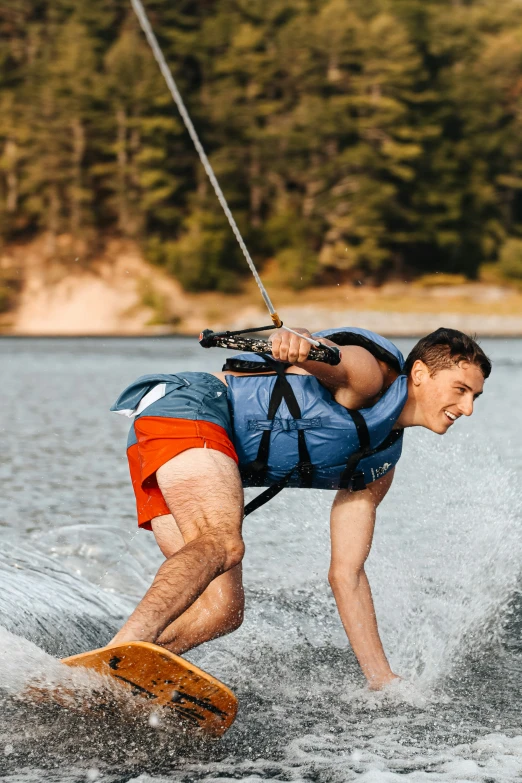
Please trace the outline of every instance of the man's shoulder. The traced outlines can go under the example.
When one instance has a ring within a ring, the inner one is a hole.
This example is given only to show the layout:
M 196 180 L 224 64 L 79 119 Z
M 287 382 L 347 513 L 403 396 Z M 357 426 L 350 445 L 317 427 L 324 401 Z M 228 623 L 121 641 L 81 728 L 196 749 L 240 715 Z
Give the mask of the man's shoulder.
M 379 362 L 369 351 L 362 347 L 358 346 L 345 346 L 342 350 L 343 359 L 346 363 L 347 375 L 347 386 L 357 392 L 368 398 L 373 398 L 381 392 L 384 384 L 384 372 Z

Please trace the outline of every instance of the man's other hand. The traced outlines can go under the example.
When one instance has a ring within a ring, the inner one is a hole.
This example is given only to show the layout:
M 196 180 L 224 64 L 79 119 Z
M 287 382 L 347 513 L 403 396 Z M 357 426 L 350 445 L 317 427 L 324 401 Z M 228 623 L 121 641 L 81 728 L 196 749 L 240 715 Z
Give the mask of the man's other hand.
M 392 683 L 401 681 L 403 679 L 392 672 L 383 677 L 378 677 L 368 678 L 368 685 L 371 690 L 376 691 L 381 690 Z

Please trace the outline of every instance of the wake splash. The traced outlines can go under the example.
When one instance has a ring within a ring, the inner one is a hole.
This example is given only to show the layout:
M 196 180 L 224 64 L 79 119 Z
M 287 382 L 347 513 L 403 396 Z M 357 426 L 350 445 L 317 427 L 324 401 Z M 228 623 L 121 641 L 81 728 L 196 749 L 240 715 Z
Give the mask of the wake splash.
M 56 658 L 50 655 L 33 643 L 8 631 L 0 625 L 0 668 L 2 672 L 0 691 L 4 695 L 32 705 L 56 703 L 62 708 L 84 710 L 100 699 L 116 701 L 124 704 L 131 701 L 127 696 L 126 689 L 110 678 L 82 668 L 65 666 Z
M 62 666 L 58 660 L 45 652 L 35 644 L 12 633 L 0 626 L 0 668 L 2 672 L 2 678 L 0 690 L 12 696 L 20 696 L 33 681 L 48 686 L 60 683 Z
M 370 581 L 375 584 L 376 606 L 387 648 L 399 673 L 429 687 L 443 684 L 469 659 L 477 661 L 500 652 L 510 635 L 509 626 L 519 602 L 522 568 L 522 498 L 520 477 L 500 461 L 497 454 L 469 436 L 450 445 L 426 433 L 416 433 L 408 458 L 424 468 L 412 473 L 408 488 L 408 500 L 403 506 L 401 530 L 384 525 L 376 539 L 375 551 L 370 564 Z M 390 502 L 396 502 L 397 486 Z

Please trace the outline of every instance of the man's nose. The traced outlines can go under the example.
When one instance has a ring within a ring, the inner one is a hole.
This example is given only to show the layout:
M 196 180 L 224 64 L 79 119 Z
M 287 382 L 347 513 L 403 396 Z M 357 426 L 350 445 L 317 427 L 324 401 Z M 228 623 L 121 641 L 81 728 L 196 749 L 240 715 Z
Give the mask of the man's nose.
M 461 413 L 466 416 L 471 416 L 473 412 L 474 405 L 474 401 L 472 397 L 461 400 L 458 406 Z

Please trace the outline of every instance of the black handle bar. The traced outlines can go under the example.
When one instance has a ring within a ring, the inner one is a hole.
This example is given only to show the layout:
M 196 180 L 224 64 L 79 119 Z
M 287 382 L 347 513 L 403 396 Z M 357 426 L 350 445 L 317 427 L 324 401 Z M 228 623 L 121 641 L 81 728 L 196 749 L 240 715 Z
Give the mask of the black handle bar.
M 240 336 L 230 332 L 224 332 L 216 333 L 209 329 L 205 329 L 201 334 L 199 340 L 200 345 L 205 348 L 218 347 L 231 349 L 259 354 L 272 354 L 272 347 L 270 342 L 259 338 L 249 338 Z M 334 366 L 339 364 L 341 360 L 341 352 L 337 347 L 320 345 L 320 347 L 311 347 L 307 360 L 322 362 Z

